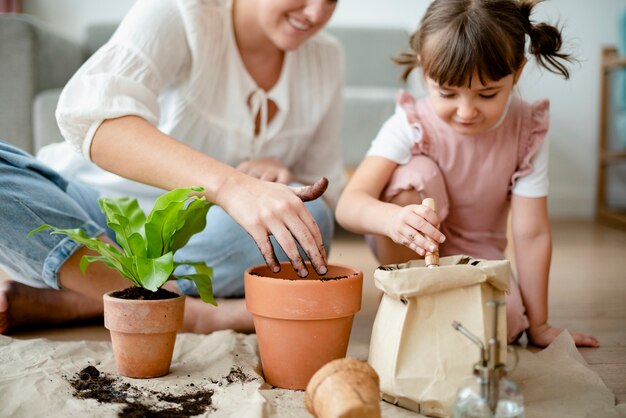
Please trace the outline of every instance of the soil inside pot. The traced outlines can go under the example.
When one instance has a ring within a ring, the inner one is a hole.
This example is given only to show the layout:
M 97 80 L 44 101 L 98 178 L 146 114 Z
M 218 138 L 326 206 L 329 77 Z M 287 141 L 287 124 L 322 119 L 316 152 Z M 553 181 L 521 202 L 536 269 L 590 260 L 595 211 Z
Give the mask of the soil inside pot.
M 300 278 L 302 277 L 273 277 L 276 279 L 295 281 L 300 280 L 311 280 L 328 281 L 345 279 L 349 277 L 350 276 L 343 275 L 342 276 L 324 277 L 326 276 L 314 277 L 316 276 Z M 262 275 L 258 273 L 254 272 L 250 272 L 251 277 L 252 276 L 257 276 L 262 277 Z
M 116 298 L 130 300 L 157 300 L 170 299 L 178 297 L 179 295 L 175 293 L 162 288 L 159 289 L 155 292 L 139 287 L 131 287 L 111 293 L 111 296 Z

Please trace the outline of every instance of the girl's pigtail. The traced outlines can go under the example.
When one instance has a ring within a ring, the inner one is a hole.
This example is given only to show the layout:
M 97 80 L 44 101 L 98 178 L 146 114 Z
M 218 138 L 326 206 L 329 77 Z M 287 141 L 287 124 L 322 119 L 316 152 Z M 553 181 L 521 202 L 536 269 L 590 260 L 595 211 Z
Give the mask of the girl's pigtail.
M 544 23 L 533 25 L 530 16 L 533 8 L 540 0 L 520 0 L 519 3 L 520 10 L 523 16 L 525 29 L 530 39 L 530 52 L 542 66 L 551 72 L 562 75 L 565 79 L 569 79 L 569 71 L 564 63 L 572 61 L 571 55 L 561 52 L 562 44 L 562 39 L 561 30 L 554 26 Z
M 393 61 L 398 64 L 405 68 L 401 76 L 402 80 L 406 82 L 412 70 L 420 65 L 418 55 L 419 57 L 419 30 L 411 35 L 409 42 L 412 52 L 406 52 L 402 53 L 395 57 L 393 57 Z

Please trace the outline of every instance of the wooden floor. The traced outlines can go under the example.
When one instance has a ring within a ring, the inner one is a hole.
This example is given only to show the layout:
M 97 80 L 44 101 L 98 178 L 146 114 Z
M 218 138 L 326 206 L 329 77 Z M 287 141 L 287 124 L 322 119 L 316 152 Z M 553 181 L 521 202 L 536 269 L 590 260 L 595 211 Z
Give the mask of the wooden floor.
M 626 231 L 599 225 L 590 221 L 562 222 L 553 222 L 554 247 L 550 288 L 550 311 L 551 323 L 556 326 L 574 329 L 594 334 L 601 342 L 601 348 L 580 350 L 590 367 L 600 375 L 608 387 L 615 393 L 618 403 L 626 403 Z M 373 272 L 378 265 L 361 237 L 339 231 L 331 252 L 331 261 L 356 266 L 363 270 L 365 279 L 363 305 L 355 321 L 348 355 L 366 359 L 372 323 L 376 313 L 380 294 L 373 284 Z M 108 332 L 100 325 L 56 329 L 22 331 L 11 336 L 18 338 L 31 338 L 44 337 L 56 340 L 108 340 Z

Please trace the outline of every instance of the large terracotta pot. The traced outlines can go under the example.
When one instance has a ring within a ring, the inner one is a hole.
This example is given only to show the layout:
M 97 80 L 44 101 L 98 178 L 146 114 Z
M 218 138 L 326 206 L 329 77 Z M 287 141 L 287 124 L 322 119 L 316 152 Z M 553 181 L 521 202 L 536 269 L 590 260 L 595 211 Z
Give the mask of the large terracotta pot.
M 351 331 L 354 316 L 361 306 L 363 273 L 349 266 L 337 265 L 329 265 L 327 274 L 320 278 L 308 264 L 309 276 L 304 279 L 299 278 L 288 263 L 282 263 L 280 272 L 274 273 L 265 265 L 254 266 L 247 270 L 244 276 L 247 309 L 252 313 L 257 336 L 262 367 L 266 382 L 280 388 L 304 390 L 313 374 L 329 361 L 345 357 Z
M 131 300 L 112 297 L 111 292 L 103 295 L 104 307 L 104 318 L 105 326 L 110 332 L 117 370 L 121 375 L 134 378 L 150 378 L 166 375 L 169 371 L 177 333 L 183 326 L 184 308 L 184 295 L 169 299 L 157 300 Z

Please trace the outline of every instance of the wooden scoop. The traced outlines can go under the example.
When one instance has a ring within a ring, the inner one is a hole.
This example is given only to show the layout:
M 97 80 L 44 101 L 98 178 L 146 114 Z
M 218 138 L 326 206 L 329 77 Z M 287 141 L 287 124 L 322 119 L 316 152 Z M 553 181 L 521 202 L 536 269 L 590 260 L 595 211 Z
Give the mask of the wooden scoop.
M 439 256 L 438 246 L 438 242 L 429 237 L 427 237 L 428 240 L 437 246 L 437 250 L 431 253 L 427 251 L 425 255 L 425 265 L 430 268 L 434 267 L 438 267 L 440 263 Z M 435 200 L 431 198 L 425 198 L 422 202 L 423 205 L 427 206 L 436 212 L 436 207 Z

